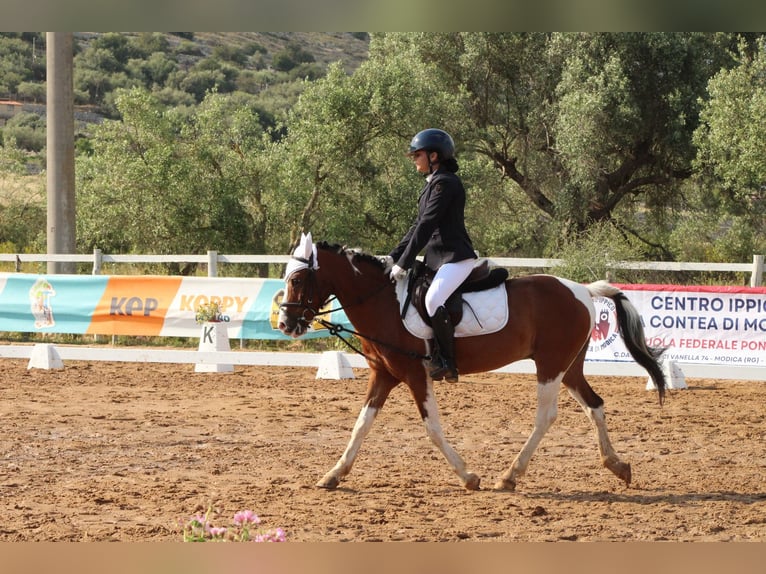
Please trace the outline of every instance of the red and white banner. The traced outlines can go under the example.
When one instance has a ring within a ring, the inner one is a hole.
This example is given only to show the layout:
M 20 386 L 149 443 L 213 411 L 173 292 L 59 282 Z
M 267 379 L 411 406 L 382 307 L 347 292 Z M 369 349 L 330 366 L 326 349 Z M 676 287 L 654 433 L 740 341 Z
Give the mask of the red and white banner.
M 641 314 L 649 347 L 667 347 L 664 357 L 671 360 L 691 363 L 766 366 L 766 288 L 660 285 L 618 285 Z M 593 361 L 628 361 L 632 360 L 616 330 L 616 317 L 612 300 L 603 298 L 596 298 L 597 316 L 586 359 Z

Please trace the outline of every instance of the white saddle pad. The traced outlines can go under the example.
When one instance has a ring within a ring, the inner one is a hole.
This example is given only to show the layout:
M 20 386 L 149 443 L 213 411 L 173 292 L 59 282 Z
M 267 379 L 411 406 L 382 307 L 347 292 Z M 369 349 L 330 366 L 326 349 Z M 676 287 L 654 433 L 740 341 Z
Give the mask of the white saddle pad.
M 508 323 L 508 304 L 505 283 L 488 290 L 463 294 L 463 317 L 459 324 L 455 326 L 455 337 L 466 337 L 493 333 L 500 330 Z M 414 306 L 410 303 L 403 321 L 405 326 L 410 333 L 419 338 L 428 339 L 433 337 L 432 330 L 421 318 Z M 401 310 L 406 299 L 407 279 L 397 281 L 396 291 Z

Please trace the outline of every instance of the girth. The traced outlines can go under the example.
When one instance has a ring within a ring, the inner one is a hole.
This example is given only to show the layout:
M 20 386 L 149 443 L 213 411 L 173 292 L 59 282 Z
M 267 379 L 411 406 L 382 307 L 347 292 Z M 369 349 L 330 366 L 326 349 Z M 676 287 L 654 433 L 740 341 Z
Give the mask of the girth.
M 504 282 L 509 276 L 507 269 L 501 268 L 490 268 L 488 259 L 480 259 L 466 279 L 446 301 L 445 306 L 448 311 L 453 325 L 458 325 L 463 316 L 463 293 L 480 291 L 493 288 Z M 401 317 L 405 317 L 409 304 L 413 305 L 425 323 L 431 327 L 431 321 L 425 306 L 425 296 L 435 276 L 436 272 L 417 259 L 408 276 L 407 297 L 401 311 Z

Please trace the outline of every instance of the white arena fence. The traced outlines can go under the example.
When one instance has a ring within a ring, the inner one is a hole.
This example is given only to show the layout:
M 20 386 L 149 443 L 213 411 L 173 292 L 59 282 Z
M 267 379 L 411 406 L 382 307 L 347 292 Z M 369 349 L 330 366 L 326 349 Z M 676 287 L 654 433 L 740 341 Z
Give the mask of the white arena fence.
M 208 365 L 300 367 L 317 368 L 317 378 L 337 379 L 354 377 L 343 376 L 344 366 L 360 369 L 368 368 L 365 359 L 360 355 L 342 352 L 330 351 L 321 353 L 281 352 L 184 350 L 143 348 L 97 347 L 40 344 L 36 345 L 0 345 L 0 358 L 28 360 L 30 368 L 55 368 L 55 360 L 68 361 L 95 361 L 141 363 L 163 363 Z M 685 378 L 764 381 L 766 377 L 766 369 L 759 367 L 716 365 L 675 362 Z M 648 378 L 646 371 L 636 363 L 603 361 L 605 362 L 586 362 L 584 370 L 586 376 L 631 376 Z M 536 368 L 531 360 L 523 360 L 505 366 L 493 372 L 515 374 L 533 374 Z M 35 354 L 41 355 L 41 359 L 33 360 Z M 323 371 L 322 367 L 329 363 L 329 368 Z
M 46 368 L 67 360 L 197 364 L 197 370 L 222 371 L 218 366 L 255 365 L 315 367 L 323 378 L 338 378 L 352 368 L 363 368 L 367 366 L 363 357 L 354 354 L 334 352 L 314 353 L 230 351 L 227 339 L 225 347 L 205 347 L 200 337 L 200 348 L 196 350 L 75 346 L 69 345 L 0 345 L 0 357 L 30 360 L 30 368 L 36 366 Z M 93 262 L 93 275 L 100 275 L 102 263 L 200 263 L 208 265 L 208 277 L 217 277 L 218 263 L 279 264 L 286 263 L 290 256 L 270 255 L 220 255 L 212 250 L 206 255 L 105 255 L 96 249 L 93 256 L 75 255 L 16 255 L 0 254 L 0 261 L 25 262 Z M 701 364 L 694 361 L 685 361 L 686 355 L 675 355 L 667 366 L 672 374 L 677 367 L 686 377 L 740 380 L 766 380 L 766 355 L 757 350 L 755 355 L 764 354 L 763 361 L 758 356 L 748 364 Z M 717 271 L 750 273 L 752 288 L 763 284 L 763 256 L 754 256 L 752 264 L 716 263 L 619 262 L 614 264 L 614 268 L 674 271 Z M 586 362 L 585 369 L 586 375 L 627 376 L 647 377 L 646 371 L 632 361 L 599 360 Z M 559 265 L 559 259 L 504 258 L 490 258 L 493 264 L 510 268 L 545 268 Z M 505 366 L 497 372 L 516 373 L 534 373 L 533 361 L 525 360 Z M 761 323 L 750 321 L 750 325 L 766 325 L 766 315 L 760 312 L 762 301 L 757 301 Z M 760 288 L 757 297 L 765 299 Z
M 206 255 L 173 255 L 105 254 L 95 248 L 93 255 L 75 254 L 8 254 L 0 253 L 0 262 L 14 263 L 18 272 L 24 263 L 45 263 L 49 262 L 66 263 L 92 263 L 92 275 L 100 275 L 104 263 L 121 264 L 154 263 L 194 263 L 207 265 L 208 277 L 217 277 L 219 264 L 286 264 L 291 257 L 287 255 L 232 255 L 220 254 L 216 251 L 208 251 Z M 649 262 L 629 261 L 613 262 L 611 269 L 645 270 L 679 272 L 686 271 L 719 272 L 738 272 L 750 274 L 750 287 L 763 286 L 764 264 L 764 255 L 754 255 L 751 263 L 664 262 Z M 509 268 L 546 269 L 560 265 L 563 260 L 554 258 L 526 258 L 488 257 L 493 265 Z

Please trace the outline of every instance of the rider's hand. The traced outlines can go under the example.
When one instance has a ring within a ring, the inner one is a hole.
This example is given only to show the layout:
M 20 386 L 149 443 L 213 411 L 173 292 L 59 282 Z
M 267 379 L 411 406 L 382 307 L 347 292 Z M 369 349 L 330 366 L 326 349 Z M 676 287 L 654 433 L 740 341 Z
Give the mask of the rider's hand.
M 378 258 L 384 266 L 385 271 L 390 271 L 390 270 L 394 264 L 394 260 L 392 259 L 394 258 L 389 255 L 385 255 L 387 256 L 381 256 Z
M 389 275 L 392 281 L 398 281 L 403 279 L 407 276 L 407 271 L 402 268 L 396 263 L 392 268 Z

